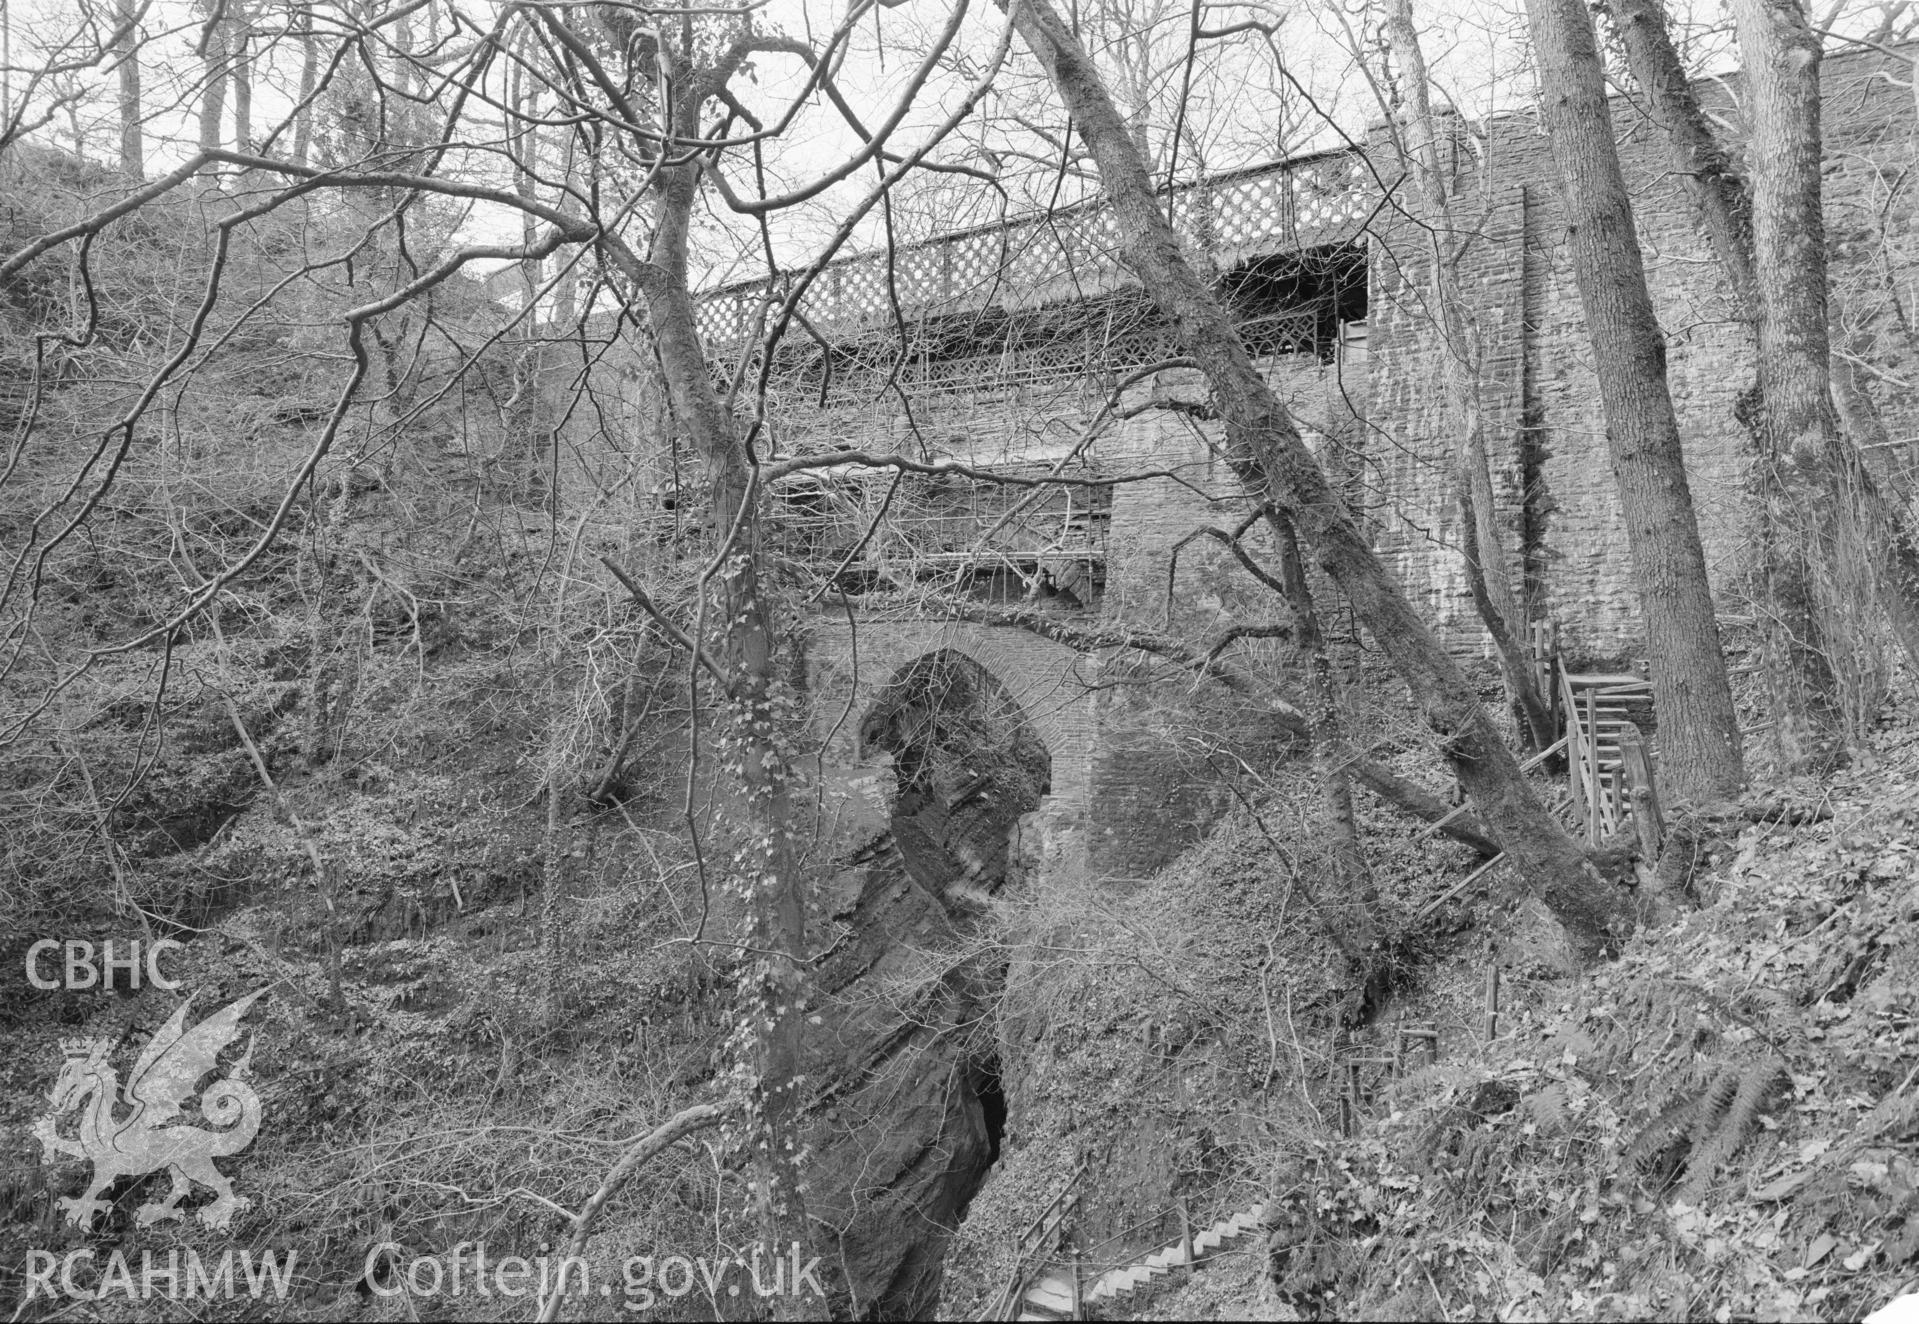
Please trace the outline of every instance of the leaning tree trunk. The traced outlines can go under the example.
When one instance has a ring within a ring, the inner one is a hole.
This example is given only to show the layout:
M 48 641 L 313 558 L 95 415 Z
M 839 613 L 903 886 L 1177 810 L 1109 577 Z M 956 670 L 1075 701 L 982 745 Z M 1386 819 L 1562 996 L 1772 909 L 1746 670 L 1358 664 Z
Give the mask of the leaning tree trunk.
M 1533 792 L 1458 666 L 1427 627 L 1359 531 L 1300 437 L 1293 420 L 1257 372 L 1225 309 L 1188 263 L 1155 194 L 1147 169 L 1093 64 L 1048 0 L 1014 0 L 1015 28 L 1047 72 L 1095 160 L 1117 225 L 1121 255 L 1178 334 L 1182 349 L 1202 365 L 1213 388 L 1234 466 L 1247 484 L 1286 512 L 1312 554 L 1395 664 L 1482 818 L 1525 879 L 1588 952 L 1607 946 L 1609 929 L 1627 915 L 1620 895 L 1604 881 Z
M 1766 449 L 1761 460 L 1776 570 L 1773 633 L 1769 672 L 1776 694 L 1775 728 L 1783 761 L 1795 771 L 1825 772 L 1843 757 L 1843 738 L 1833 670 L 1818 602 L 1821 592 L 1844 591 L 1831 577 L 1847 508 L 1829 366 L 1826 247 L 1820 178 L 1820 45 L 1794 0 L 1734 0 L 1733 11 L 1748 83 L 1754 274 L 1758 298 L 1759 425 Z
M 1742 746 L 1665 369 L 1665 338 L 1654 313 L 1613 132 L 1600 58 L 1590 16 L 1579 0 L 1526 0 L 1541 88 L 1540 103 L 1567 212 L 1568 243 L 1591 341 L 1615 479 L 1621 500 L 1646 633 L 1661 734 L 1661 774 L 1675 801 L 1717 802 L 1736 795 L 1745 783 Z
M 1512 584 L 1498 522 L 1479 381 L 1475 367 L 1476 349 L 1456 271 L 1463 241 L 1455 224 L 1448 186 L 1439 165 L 1427 69 L 1413 19 L 1411 0 L 1388 0 L 1385 32 L 1402 76 L 1404 146 L 1424 197 L 1426 232 L 1431 237 L 1430 282 L 1433 311 L 1442 343 L 1442 374 L 1458 450 L 1456 468 L 1463 554 L 1473 600 L 1499 654 L 1506 687 L 1534 748 L 1545 749 L 1557 737 L 1551 709 L 1536 683 L 1526 635 L 1526 617 Z
M 745 828 L 736 861 L 736 881 L 748 914 L 744 1034 L 756 1046 L 751 1098 L 758 1172 L 755 1194 L 764 1238 L 774 1246 L 809 1237 L 799 1175 L 800 1040 L 805 1011 L 805 929 L 800 867 L 795 848 L 790 735 L 797 699 L 781 670 L 776 604 L 762 578 L 761 525 L 751 508 L 757 497 L 755 475 L 735 421 L 715 388 L 699 336 L 687 280 L 688 232 L 701 174 L 698 159 L 660 167 L 653 188 L 659 207 L 651 254 L 643 260 L 613 234 L 603 238 L 603 250 L 642 294 L 674 417 L 697 449 L 711 479 L 711 509 L 716 529 L 731 539 L 711 580 L 708 614 L 717 618 L 708 640 L 696 640 L 726 680 L 719 758 L 743 789 Z M 698 102 L 678 107 L 687 123 L 697 123 Z
M 1701 225 L 1727 279 L 1739 317 L 1749 322 L 1757 318 L 1758 294 L 1752 263 L 1751 203 L 1731 157 L 1712 130 L 1671 37 L 1661 0 L 1603 0 L 1595 7 L 1607 15 L 1627 57 L 1629 68 L 1657 123 L 1664 132 L 1673 170 L 1699 210 Z

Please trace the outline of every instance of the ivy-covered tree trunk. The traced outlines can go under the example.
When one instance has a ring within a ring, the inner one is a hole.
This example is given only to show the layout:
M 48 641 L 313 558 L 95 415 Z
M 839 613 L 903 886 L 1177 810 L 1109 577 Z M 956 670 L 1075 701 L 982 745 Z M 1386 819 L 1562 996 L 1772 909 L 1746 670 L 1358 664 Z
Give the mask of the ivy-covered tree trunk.
M 1590 15 L 1579 0 L 1526 0 L 1541 88 L 1539 103 L 1566 209 L 1567 238 L 1588 330 L 1606 425 L 1607 441 L 1634 564 L 1634 580 L 1644 618 L 1653 689 L 1660 716 L 1662 783 L 1674 801 L 1717 802 L 1736 795 L 1745 785 L 1743 750 L 1667 377 L 1664 336 L 1654 313 L 1632 212 L 1615 144 L 1602 66 Z
M 1783 760 L 1796 771 L 1824 772 L 1844 757 L 1841 716 L 1818 596 L 1842 588 L 1831 576 L 1847 510 L 1839 449 L 1838 420 L 1831 393 L 1825 232 L 1820 187 L 1820 44 L 1794 0 L 1734 0 L 1733 9 L 1749 95 L 1754 282 L 1758 298 L 1758 424 L 1763 443 L 1764 494 L 1773 538 L 1773 636 L 1768 676 L 1776 693 L 1775 729 Z
M 1012 7 L 1016 30 L 1047 72 L 1096 162 L 1116 222 L 1121 258 L 1136 274 L 1178 336 L 1182 349 L 1201 364 L 1211 383 L 1233 463 L 1249 487 L 1284 510 L 1314 557 L 1403 676 L 1420 711 L 1474 802 L 1482 823 L 1580 946 L 1590 953 L 1608 945 L 1609 929 L 1626 920 L 1627 908 L 1533 792 L 1459 667 L 1414 610 L 1400 587 L 1369 545 L 1301 439 L 1294 421 L 1256 370 L 1227 312 L 1189 263 L 1160 206 L 1143 159 L 1090 58 L 1048 0 L 1021 0 Z
M 805 932 L 802 881 L 794 840 L 790 733 L 797 719 L 797 697 L 781 672 L 777 605 L 763 583 L 755 472 L 732 414 L 716 390 L 697 330 L 687 279 L 687 243 L 701 168 L 697 159 L 659 167 L 653 189 L 658 208 L 652 251 L 643 259 L 612 234 L 603 238 L 604 251 L 642 294 L 674 418 L 698 451 L 710 480 L 711 513 L 725 545 L 708 590 L 709 637 L 693 641 L 706 649 L 726 688 L 719 755 L 746 808 L 733 878 L 747 907 L 747 976 L 742 998 L 745 1020 L 736 1030 L 754 1065 L 750 1084 L 757 1207 L 768 1248 L 809 1237 L 800 1174 L 800 1041 L 805 1012 Z M 681 91 L 680 122 L 696 124 L 701 90 L 696 86 Z
M 1757 317 L 1758 296 L 1752 265 L 1751 203 L 1729 153 L 1717 138 L 1693 90 L 1678 51 L 1671 39 L 1667 16 L 1659 0 L 1601 0 L 1594 8 L 1606 15 L 1627 57 L 1628 65 L 1655 122 L 1664 132 L 1672 170 L 1698 209 L 1701 226 L 1728 281 L 1738 315 L 1750 322 Z

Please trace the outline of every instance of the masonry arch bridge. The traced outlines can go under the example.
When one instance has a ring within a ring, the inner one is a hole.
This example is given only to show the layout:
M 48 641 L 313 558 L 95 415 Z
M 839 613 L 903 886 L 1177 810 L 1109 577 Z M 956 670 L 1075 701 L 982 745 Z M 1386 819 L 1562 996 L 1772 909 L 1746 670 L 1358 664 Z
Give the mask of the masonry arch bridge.
M 815 621 L 807 648 L 807 683 L 814 700 L 813 718 L 827 784 L 859 786 L 868 806 L 866 821 L 876 829 L 891 812 L 893 756 L 875 732 L 872 719 L 883 710 L 890 689 L 928 663 L 945 657 L 976 666 L 1017 708 L 1020 721 L 1043 745 L 1047 768 L 1045 793 L 1039 808 L 1050 853 L 1071 861 L 1084 858 L 1084 826 L 1091 808 L 1097 715 L 1094 708 L 1099 659 L 1022 629 L 951 620 L 841 618 Z

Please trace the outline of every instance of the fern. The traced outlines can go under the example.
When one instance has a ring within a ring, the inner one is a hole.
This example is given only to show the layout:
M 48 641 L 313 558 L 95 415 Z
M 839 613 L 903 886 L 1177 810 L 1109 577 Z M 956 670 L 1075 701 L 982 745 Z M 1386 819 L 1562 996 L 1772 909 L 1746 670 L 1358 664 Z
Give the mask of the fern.
M 1686 1131 L 1698 1101 L 1698 1097 L 1680 1097 L 1669 1102 L 1641 1130 L 1622 1156 L 1622 1166 L 1629 1170 L 1643 1170 L 1651 1160 Z
M 1743 990 L 1732 998 L 1686 979 L 1649 979 L 1624 990 L 1582 1062 L 1589 1071 L 1614 1083 L 1624 1115 L 1646 1118 L 1621 1155 L 1622 1167 L 1662 1186 L 1683 1177 L 1682 1197 L 1696 1203 L 1719 1170 L 1751 1139 L 1759 1117 L 1787 1076 L 1786 1057 L 1808 1047 L 1801 1010 L 1785 992 L 1765 987 Z
M 1697 1152 L 1715 1136 L 1720 1122 L 1726 1115 L 1739 1092 L 1742 1076 L 1739 1070 L 1729 1067 L 1724 1067 L 1717 1071 L 1707 1089 L 1701 1093 L 1694 1108 L 1690 1112 L 1687 1139 L 1691 1152 Z
M 1386 1097 L 1395 1103 L 1415 1106 L 1439 1098 L 1450 1096 L 1483 1078 L 1484 1067 L 1470 1058 L 1448 1058 L 1435 1063 L 1421 1065 L 1387 1086 Z
M 1563 1085 L 1554 1084 L 1524 1098 L 1522 1107 L 1541 1135 L 1554 1136 L 1563 1134 L 1571 1129 L 1572 1121 L 1568 1105 L 1567 1091 Z
M 1695 1125 L 1682 1198 L 1696 1204 L 1721 1166 L 1732 1158 L 1751 1135 L 1761 1111 L 1779 1085 L 1789 1080 L 1783 1063 L 1769 1054 L 1749 1063 L 1740 1073 L 1725 1072 L 1733 1081 L 1734 1091 L 1719 1115 L 1708 1124 L 1704 1113 Z

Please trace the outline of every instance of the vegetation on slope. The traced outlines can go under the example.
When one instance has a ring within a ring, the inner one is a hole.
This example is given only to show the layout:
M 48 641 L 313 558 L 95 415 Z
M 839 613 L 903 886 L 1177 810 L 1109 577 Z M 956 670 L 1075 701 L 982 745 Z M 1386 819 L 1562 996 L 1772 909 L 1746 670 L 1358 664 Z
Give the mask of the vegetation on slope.
M 1153 881 L 1129 904 L 1032 930 L 1032 961 L 1051 951 L 1035 1003 L 1072 1012 L 1028 1037 L 1024 1051 L 1050 1105 L 1023 1122 L 966 1231 L 947 1305 L 965 1307 L 957 1285 L 989 1292 L 1004 1278 L 1008 1236 L 1088 1156 L 1097 1172 L 1083 1229 L 1135 1222 L 1118 1251 L 1078 1243 L 1094 1271 L 1179 1239 L 1179 1223 L 1126 1200 L 1128 1180 L 1154 1187 L 1152 1165 L 1164 1161 L 1197 1226 L 1263 1200 L 1266 1241 L 1101 1313 L 1116 1318 L 1849 1319 L 1874 1309 L 1919 1278 L 1918 1091 L 1919 729 L 1903 717 L 1879 730 L 1853 770 L 1820 784 L 1798 783 L 1792 807 L 1764 806 L 1707 848 L 1694 909 L 1673 929 L 1636 938 L 1618 959 L 1569 975 L 1541 960 L 1536 927 L 1500 891 L 1461 903 L 1446 953 L 1416 969 L 1381 1018 L 1341 1047 L 1330 1033 L 1305 1033 L 1329 988 L 1322 944 L 1266 883 L 1284 867 L 1243 815 Z M 1398 1073 L 1385 1066 L 1400 1028 L 1438 1025 L 1438 1062 L 1413 1047 Z M 1360 1060 L 1358 1124 L 1340 1125 L 1347 1059 Z M 1500 1020 L 1487 1038 L 1486 968 L 1502 970 Z M 1045 1019 L 1019 1010 L 1020 983 L 1009 984 L 1008 1033 Z M 1406 890 L 1410 900 L 1433 891 L 1429 876 Z

